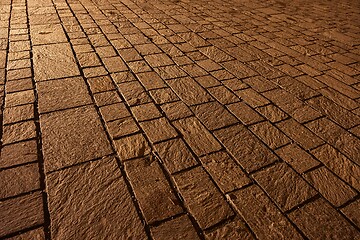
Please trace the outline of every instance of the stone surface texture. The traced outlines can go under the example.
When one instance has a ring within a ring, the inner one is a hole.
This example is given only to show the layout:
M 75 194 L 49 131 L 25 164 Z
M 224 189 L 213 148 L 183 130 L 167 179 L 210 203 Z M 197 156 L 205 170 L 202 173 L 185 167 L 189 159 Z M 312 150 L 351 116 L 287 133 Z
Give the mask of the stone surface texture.
M 73 239 L 145 239 L 168 240 L 303 239 L 360 239 L 360 0 L 325 1 L 311 0 L 148 0 L 0 0 L 0 239 L 68 240 Z

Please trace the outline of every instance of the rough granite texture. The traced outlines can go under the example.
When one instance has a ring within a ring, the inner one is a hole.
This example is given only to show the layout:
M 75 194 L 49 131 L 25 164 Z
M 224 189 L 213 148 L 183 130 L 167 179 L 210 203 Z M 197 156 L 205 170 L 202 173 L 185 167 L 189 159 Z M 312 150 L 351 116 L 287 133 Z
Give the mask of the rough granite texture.
M 211 0 L 0 0 L 0 239 L 68 240 L 75 239 L 173 240 L 300 239 L 360 239 L 360 21 L 359 0 L 326 1 L 316 0 Z

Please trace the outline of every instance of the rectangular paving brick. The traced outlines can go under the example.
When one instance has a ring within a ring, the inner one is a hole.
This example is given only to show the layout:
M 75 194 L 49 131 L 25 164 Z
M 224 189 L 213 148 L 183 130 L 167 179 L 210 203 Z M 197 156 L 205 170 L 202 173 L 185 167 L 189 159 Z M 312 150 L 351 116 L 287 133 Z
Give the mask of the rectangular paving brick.
M 285 163 L 280 163 L 260 171 L 252 175 L 255 180 L 274 201 L 280 208 L 284 212 L 289 210 L 297 206 L 306 201 L 312 197 L 316 195 L 316 191 L 293 170 Z
M 32 104 L 26 104 L 28 105 L 23 105 L 7 108 L 4 109 L 3 114 L 3 124 L 8 124 L 17 122 L 22 121 L 29 120 L 34 118 L 34 105 Z
M 358 227 L 360 226 L 360 216 L 359 211 L 356 210 L 360 208 L 360 200 L 358 200 L 351 203 L 345 207 L 341 210 L 344 215 L 349 219 Z
M 165 166 L 170 172 L 170 173 L 174 173 L 196 165 L 197 165 L 197 161 L 183 141 L 184 140 L 178 139 L 172 139 L 167 141 L 155 144 L 155 148 Z
M 239 103 L 234 103 L 227 106 L 230 111 L 245 125 L 249 125 L 263 120 L 263 119 L 255 110 L 250 107 L 244 102 L 237 102 Z
M 35 98 L 34 91 L 32 90 L 28 90 L 26 91 L 22 91 L 18 92 L 10 93 L 6 95 L 5 103 L 5 107 L 13 107 L 26 104 L 30 104 L 35 102 Z
M 304 103 L 291 94 L 280 89 L 277 89 L 263 93 L 264 96 L 270 100 L 282 110 L 284 111 L 296 120 L 301 123 L 306 122 L 312 120 L 321 116 L 322 114 Z
M 280 148 L 276 150 L 276 154 L 282 159 L 288 163 L 294 170 L 301 174 L 308 170 L 317 166 L 321 163 L 318 161 L 312 156 L 304 150 L 297 145 L 296 143 L 292 143 L 292 144 L 287 145 Z
M 186 205 L 202 229 L 208 228 L 230 217 L 234 214 L 226 201 L 218 190 L 212 182 L 209 177 L 206 173 L 201 167 L 197 167 L 188 171 L 180 173 L 174 176 L 175 183 L 178 188 L 180 193 L 184 200 Z
M 354 239 L 358 238 L 360 234 L 354 227 L 347 222 L 343 216 L 342 216 L 326 202 L 322 199 L 318 199 L 314 201 L 305 205 L 300 208 L 289 214 L 289 218 L 293 221 L 306 236 L 311 239 L 348 239 L 346 238 Z
M 252 230 L 257 238 L 262 239 L 277 239 L 281 238 L 288 239 L 302 239 L 301 235 L 297 232 L 290 222 L 278 209 L 258 186 L 253 185 L 249 187 L 230 193 L 227 197 Z
M 160 118 L 140 123 L 141 128 L 143 129 L 145 133 L 148 137 L 151 142 L 154 143 L 166 140 L 173 138 L 174 138 L 179 135 L 178 134 L 174 128 L 175 127 L 172 127 L 167 119 L 163 117 L 164 118 Z
M 324 141 L 318 137 L 312 132 L 302 125 L 300 124 L 296 121 L 292 119 L 290 119 L 280 122 L 276 125 L 279 129 L 296 142 L 306 150 L 308 150 L 316 147 L 324 143 Z
M 179 217 L 178 218 L 172 219 L 158 226 L 151 228 L 151 234 L 154 239 L 157 240 L 165 239 L 171 236 L 175 239 L 191 239 L 193 240 L 200 239 L 192 223 L 189 218 L 185 215 Z
M 204 167 L 215 181 L 219 187 L 224 193 L 229 192 L 242 187 L 250 183 L 251 181 L 245 174 L 241 168 L 236 163 L 226 151 L 222 151 L 207 155 L 201 158 L 200 159 Z
M 276 127 L 272 125 L 268 122 L 261 122 L 256 124 L 249 127 L 250 130 L 268 145 L 271 149 L 275 149 L 290 143 L 290 139 Z
M 102 157 L 113 152 L 107 139 L 98 115 L 94 108 L 89 106 L 86 106 L 73 109 L 45 114 L 40 116 L 40 125 L 42 133 L 43 153 L 46 172 L 52 171 L 79 163 Z
M 325 167 L 321 167 L 309 172 L 305 175 L 305 179 L 317 189 L 322 195 L 326 199 L 330 202 L 335 206 L 338 207 L 355 197 L 357 194 L 350 186 L 346 184 L 330 171 Z
M 360 187 L 360 167 L 353 162 L 334 148 L 327 144 L 314 149 L 310 152 L 329 169 L 339 177 L 349 184 L 349 185 L 353 187 L 359 191 Z
M 35 81 L 54 79 L 75 76 L 79 75 L 80 73 L 76 64 L 74 56 L 68 43 L 60 43 L 56 44 L 35 46 L 33 46 L 33 54 Z
M 137 134 L 124 137 L 114 141 L 114 142 L 116 149 L 118 155 L 122 161 L 130 159 L 144 156 L 150 153 L 151 151 L 149 144 L 145 138 L 141 133 Z
M 49 81 L 43 81 L 36 84 L 37 88 L 39 105 L 39 112 L 42 113 L 66 109 L 91 104 L 92 102 L 90 95 L 88 93 L 87 87 L 83 78 L 81 77 L 77 77 L 73 78 L 69 78 L 57 80 Z
M 192 107 L 191 108 L 195 114 L 206 127 L 210 130 L 212 130 L 220 128 L 234 124 L 238 122 L 236 118 L 232 115 L 231 115 L 229 111 L 220 104 L 217 102 L 208 102 L 210 103 L 206 103 Z
M 170 81 L 168 83 L 173 90 L 182 100 L 184 102 L 188 105 L 191 105 L 203 103 L 210 101 L 212 98 L 194 79 L 186 77 L 187 78 L 181 78 Z
M 215 136 L 222 142 L 229 152 L 236 160 L 247 172 L 251 172 L 272 163 L 277 160 L 277 157 L 272 153 L 268 147 L 267 147 L 248 130 L 242 125 L 237 125 L 229 127 L 216 131 L 215 132 Z
M 239 61 L 228 61 L 230 62 L 225 62 L 221 64 L 222 66 L 235 76 L 240 79 L 257 75 L 257 73 L 249 67 Z
M 240 98 L 227 88 L 223 86 L 219 85 L 221 86 L 217 86 L 210 88 L 207 89 L 212 96 L 218 101 L 222 104 L 224 105 L 233 103 L 241 101 L 240 100 Z
M 238 218 L 235 218 L 234 220 L 230 222 L 211 232 L 207 233 L 205 233 L 205 236 L 207 240 L 228 239 L 244 239 L 248 240 L 255 239 L 254 237 L 247 226 L 246 226 L 244 221 Z
M 1 150 L 0 159 L 0 168 L 4 168 L 22 164 L 35 161 L 38 159 L 37 152 L 37 144 L 35 140 L 31 140 L 29 141 L 21 142 L 14 144 L 3 146 Z
M 178 129 L 183 136 L 184 139 L 189 145 L 195 153 L 199 156 L 220 150 L 221 146 L 219 143 L 201 123 L 197 119 L 193 117 L 181 119 L 173 122 L 174 126 Z
M 35 122 L 33 120 L 29 121 L 21 122 L 10 125 L 6 125 L 3 127 L 3 131 L 2 140 L 3 144 L 8 144 L 17 142 L 34 138 L 36 137 L 36 129 Z
M 37 163 L 33 163 L 35 164 L 30 164 L 9 169 L 4 170 L 0 172 L 0 177 L 2 180 L 0 184 L 0 198 L 5 198 L 15 196 L 24 193 L 40 189 L 40 180 L 39 167 Z
M 327 142 L 335 147 L 355 162 L 360 164 L 359 154 L 360 150 L 360 140 L 356 137 L 326 118 L 322 118 L 307 124 L 305 126 Z
M 5 201 L 1 201 L 0 206 L 0 217 L 3 221 L 0 221 L 0 237 L 31 227 L 45 223 L 44 222 L 42 192 L 35 192 L 28 195 L 10 199 Z
M 334 103 L 334 102 L 322 96 L 319 97 L 310 99 L 306 102 L 314 108 L 327 115 L 330 119 L 334 121 L 346 129 L 348 129 L 357 125 L 360 123 L 360 117 Z
M 32 44 L 35 45 L 40 45 L 45 44 L 60 43 L 67 42 L 67 39 L 62 28 L 62 25 L 58 24 L 48 24 L 44 22 L 44 24 L 40 25 L 32 25 L 31 24 L 30 29 Z
M 145 231 L 136 210 L 130 194 L 114 158 L 106 158 L 101 160 L 87 163 L 49 174 L 46 177 L 47 183 L 48 201 L 51 220 L 51 235 L 55 238 L 96 238 L 100 233 L 103 237 L 111 239 L 118 239 L 130 236 L 138 239 L 142 239 L 146 238 Z
M 134 190 L 135 195 L 146 220 L 149 224 L 169 218 L 183 211 L 176 196 L 171 189 L 169 184 L 156 159 L 151 157 L 137 159 L 125 162 L 125 170 L 127 173 L 130 183 Z

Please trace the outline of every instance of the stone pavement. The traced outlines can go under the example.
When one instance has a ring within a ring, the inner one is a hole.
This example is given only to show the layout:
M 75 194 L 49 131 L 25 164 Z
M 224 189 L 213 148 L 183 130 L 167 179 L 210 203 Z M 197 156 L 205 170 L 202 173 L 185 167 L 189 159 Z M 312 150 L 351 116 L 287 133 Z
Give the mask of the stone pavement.
M 0 0 L 0 79 L 1 107 L 0 212 L 0 238 L 21 239 L 289 239 L 360 239 L 360 6 L 358 1 L 283 0 L 35 0 Z

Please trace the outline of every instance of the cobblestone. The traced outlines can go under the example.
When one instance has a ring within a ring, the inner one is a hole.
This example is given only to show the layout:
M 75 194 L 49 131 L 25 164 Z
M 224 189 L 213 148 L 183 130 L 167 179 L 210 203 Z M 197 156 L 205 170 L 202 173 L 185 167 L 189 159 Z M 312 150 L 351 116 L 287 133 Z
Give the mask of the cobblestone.
M 360 195 L 360 46 L 359 21 L 360 9 L 357 1 L 314 1 L 182 0 L 1 0 L 0 6 L 0 238 L 53 240 L 88 238 L 117 239 L 360 239 L 359 199 Z

